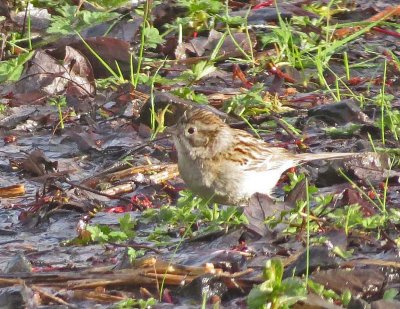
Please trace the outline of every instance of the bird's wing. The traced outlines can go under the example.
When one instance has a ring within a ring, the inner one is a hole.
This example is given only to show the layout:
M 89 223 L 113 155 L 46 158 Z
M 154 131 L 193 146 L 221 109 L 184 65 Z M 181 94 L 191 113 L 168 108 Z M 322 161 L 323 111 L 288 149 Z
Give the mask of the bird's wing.
M 277 169 L 286 169 L 294 165 L 297 161 L 290 152 L 283 148 L 277 147 L 273 147 L 261 140 L 259 140 L 253 137 L 250 140 L 246 137 L 238 136 L 237 142 L 233 148 L 233 151 L 225 153 L 227 159 L 231 160 L 235 164 L 239 164 L 244 171 L 264 171 L 270 169 L 272 170 Z

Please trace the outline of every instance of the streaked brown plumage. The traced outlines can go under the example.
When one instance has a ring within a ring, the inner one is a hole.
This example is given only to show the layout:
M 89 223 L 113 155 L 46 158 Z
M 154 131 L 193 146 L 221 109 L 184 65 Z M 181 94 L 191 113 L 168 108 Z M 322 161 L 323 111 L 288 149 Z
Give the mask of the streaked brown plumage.
M 245 205 L 250 197 L 257 192 L 270 195 L 273 189 L 284 171 L 302 162 L 323 159 L 336 159 L 355 155 L 351 153 L 324 153 L 314 154 L 310 153 L 294 154 L 283 148 L 274 147 L 244 131 L 231 128 L 212 112 L 201 108 L 195 108 L 185 112 L 176 125 L 170 129 L 178 155 L 178 163 L 180 175 L 191 190 L 202 197 L 219 203 L 231 205 Z

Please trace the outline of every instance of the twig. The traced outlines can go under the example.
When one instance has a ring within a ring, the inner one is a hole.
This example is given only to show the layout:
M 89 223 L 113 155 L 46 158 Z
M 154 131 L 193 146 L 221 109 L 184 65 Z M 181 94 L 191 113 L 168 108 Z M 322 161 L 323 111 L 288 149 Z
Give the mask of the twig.
M 271 115 L 270 117 L 277 122 L 277 125 L 281 127 L 284 131 L 285 130 L 288 135 L 294 140 L 298 139 L 298 135 L 297 137 L 290 128 L 279 118 L 275 116 Z
M 70 304 L 65 301 L 59 297 L 58 297 L 47 292 L 37 286 L 33 285 L 32 284 L 31 289 L 34 290 L 45 297 L 55 302 L 66 306 L 70 308 L 74 308 L 75 309 L 80 307 L 78 307 Z
M 120 244 L 113 242 L 106 242 L 108 243 L 115 246 L 120 247 L 130 248 L 129 247 L 136 249 L 143 249 L 155 252 L 155 253 L 159 254 L 163 253 L 161 251 L 155 248 L 147 246 L 148 245 L 134 244 Z
M 142 144 L 128 151 L 123 155 L 116 159 L 116 163 L 112 164 L 111 166 L 107 167 L 101 172 L 97 174 L 85 179 L 80 182 L 82 183 L 86 183 L 90 182 L 90 180 L 101 177 L 101 176 L 119 171 L 127 168 L 132 166 L 127 163 L 122 162 L 120 162 L 122 159 L 133 154 L 138 151 L 158 141 L 165 139 L 169 137 L 169 135 L 167 135 L 162 137 L 145 142 Z
M 98 195 L 107 197 L 111 199 L 118 199 L 126 202 L 131 203 L 131 201 L 129 198 L 111 195 L 107 194 L 97 190 L 84 186 L 74 183 L 65 179 L 62 181 L 72 186 Z

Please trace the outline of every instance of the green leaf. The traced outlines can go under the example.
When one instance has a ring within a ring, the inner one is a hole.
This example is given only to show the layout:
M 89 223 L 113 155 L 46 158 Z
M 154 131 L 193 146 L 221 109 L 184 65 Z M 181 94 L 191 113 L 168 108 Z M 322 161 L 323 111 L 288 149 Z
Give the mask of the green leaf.
M 267 293 L 260 288 L 260 286 L 255 286 L 250 292 L 247 297 L 247 304 L 250 309 L 256 309 L 267 308 L 266 304 L 267 302 Z
M 67 105 L 66 97 L 64 96 L 55 96 L 49 100 L 49 104 L 52 106 L 56 106 L 61 108 L 62 107 L 66 107 Z
M 135 300 L 137 299 L 128 298 L 119 302 L 111 308 L 124 309 L 138 308 L 143 309 L 152 308 L 157 302 L 157 300 L 153 298 L 143 299 Z
M 117 242 L 127 240 L 128 238 L 127 234 L 121 231 L 113 231 L 108 234 L 109 241 L 115 241 Z
M 281 260 L 279 259 L 271 259 L 266 262 L 266 265 L 263 274 L 264 274 L 264 278 L 268 281 L 274 282 L 274 286 L 278 286 L 281 284 L 283 275 L 283 265 Z
M 273 108 L 272 102 L 268 99 L 264 99 L 265 84 L 257 83 L 251 87 L 253 88 L 247 90 L 240 94 L 235 96 L 228 100 L 224 104 L 224 108 L 227 113 L 232 112 L 239 116 L 253 116 L 262 113 L 270 113 Z
M 97 12 L 85 11 L 77 10 L 77 6 L 72 6 L 67 4 L 56 9 L 60 16 L 53 15 L 51 18 L 51 23 L 47 31 L 49 33 L 61 34 L 63 35 L 72 33 L 75 31 L 80 31 L 85 28 L 91 26 L 113 19 L 119 16 L 119 13 L 101 12 Z
M 6 60 L 8 61 L 1 61 L 0 64 L 0 83 L 7 81 L 17 81 L 20 77 L 23 71 L 24 65 L 32 56 L 34 52 L 31 52 L 23 54 L 19 55 L 17 58 Z
M 308 285 L 311 290 L 318 295 L 322 296 L 322 294 L 325 288 L 322 284 L 317 283 L 311 280 L 308 280 Z
M 399 290 L 394 288 L 391 288 L 389 289 L 384 292 L 383 299 L 386 300 L 392 300 L 399 294 Z
M 346 307 L 347 307 L 350 302 L 352 298 L 352 296 L 351 291 L 347 289 L 347 290 L 344 291 L 341 297 L 342 304 Z
M 283 271 L 283 262 L 279 259 L 271 259 L 266 262 L 266 266 L 264 270 L 264 278 L 267 280 L 261 284 L 254 287 L 250 292 L 247 298 L 247 305 L 251 308 L 257 309 L 260 308 L 287 308 L 300 300 L 305 299 L 307 292 L 305 285 L 299 278 L 287 278 L 282 281 Z
M 143 30 L 145 38 L 145 43 L 147 47 L 152 48 L 156 48 L 157 46 L 158 45 L 163 43 L 165 41 L 164 40 L 161 36 L 157 28 L 152 27 L 148 27 Z
M 216 14 L 223 10 L 224 9 L 224 5 L 221 1 L 215 0 L 180 0 L 179 3 L 180 6 L 184 6 L 188 8 L 189 14 L 197 14 L 202 11 L 212 14 Z
M 224 15 L 218 17 L 225 23 L 231 26 L 236 26 L 243 27 L 247 22 L 246 18 L 245 18 L 241 16 L 230 16 Z
M 283 281 L 279 289 L 280 292 L 279 301 L 280 304 L 284 304 L 288 306 L 292 305 L 298 301 L 306 298 L 307 291 L 305 286 L 304 284 L 300 279 L 296 278 L 288 278 L 284 280 Z
M 182 98 L 190 100 L 195 102 L 199 104 L 208 104 L 208 98 L 204 94 L 198 93 L 198 94 L 193 91 L 195 90 L 193 90 L 188 87 L 182 87 L 175 89 L 171 92 L 174 92 L 172 93 Z
M 349 259 L 351 257 L 354 250 L 347 251 L 337 246 L 334 246 L 332 250 L 332 252 L 336 254 L 338 256 L 344 259 Z
M 135 225 L 135 221 L 131 218 L 130 214 L 125 214 L 124 216 L 119 219 L 120 229 L 121 231 L 125 233 L 127 237 L 133 237 L 134 235 L 134 230 L 133 232 Z
M 196 80 L 199 80 L 204 77 L 210 74 L 216 70 L 216 67 L 212 64 L 211 64 L 207 61 L 201 61 L 194 65 L 193 70 L 195 77 L 196 75 Z
M 130 262 L 132 263 L 139 257 L 143 256 L 145 253 L 145 251 L 143 250 L 135 250 L 134 248 L 130 247 L 128 249 L 127 255 L 128 254 Z
M 97 226 L 87 226 L 86 229 L 91 233 L 91 237 L 92 241 L 96 242 L 97 241 L 101 243 L 106 242 L 109 240 L 109 236 L 108 236 L 111 230 L 109 227 L 105 226 L 95 225 Z
M 104 9 L 118 9 L 132 1 L 126 0 L 94 0 L 92 1 L 86 1 L 97 7 Z

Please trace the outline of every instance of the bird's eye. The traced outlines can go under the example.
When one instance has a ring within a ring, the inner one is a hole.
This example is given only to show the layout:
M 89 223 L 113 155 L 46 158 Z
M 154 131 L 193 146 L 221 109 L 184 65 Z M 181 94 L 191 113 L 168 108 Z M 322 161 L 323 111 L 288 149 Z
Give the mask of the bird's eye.
M 195 132 L 195 128 L 193 127 L 189 127 L 187 131 L 189 134 L 193 134 Z

